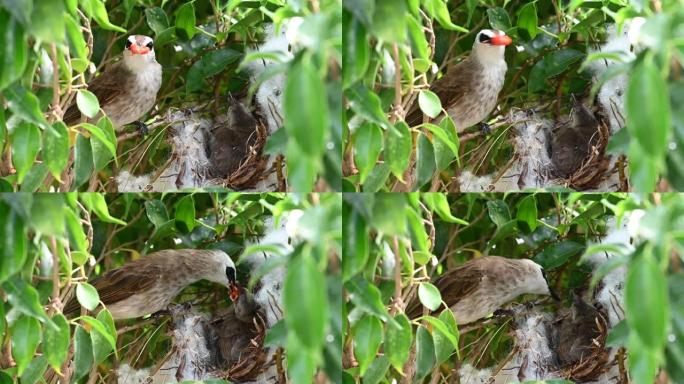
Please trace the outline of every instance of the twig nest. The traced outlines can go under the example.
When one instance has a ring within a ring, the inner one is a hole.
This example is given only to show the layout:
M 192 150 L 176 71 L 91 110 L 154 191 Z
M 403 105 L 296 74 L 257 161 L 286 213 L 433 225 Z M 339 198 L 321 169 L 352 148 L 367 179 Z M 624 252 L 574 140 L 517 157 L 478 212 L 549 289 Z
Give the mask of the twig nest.
M 216 356 L 217 364 L 217 369 L 214 376 L 239 383 L 252 381 L 259 377 L 271 364 L 269 360 L 269 351 L 263 347 L 267 327 L 264 315 L 253 300 L 251 295 L 243 293 L 236 304 L 213 319 L 210 325 L 217 337 L 217 352 Z

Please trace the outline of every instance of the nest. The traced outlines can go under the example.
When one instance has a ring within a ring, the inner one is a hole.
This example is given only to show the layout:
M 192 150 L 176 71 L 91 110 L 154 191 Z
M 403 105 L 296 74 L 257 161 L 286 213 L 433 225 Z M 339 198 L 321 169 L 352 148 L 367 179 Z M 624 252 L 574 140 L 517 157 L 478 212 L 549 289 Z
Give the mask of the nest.
M 233 382 L 240 383 L 252 381 L 256 379 L 273 363 L 269 361 L 269 349 L 264 347 L 264 341 L 267 329 L 264 315 L 259 310 L 246 319 L 238 317 L 232 309 L 223 314 L 217 316 L 212 320 L 211 325 L 218 338 L 216 360 L 217 358 L 217 368 L 211 375 Z
M 606 156 L 605 151 L 607 145 L 610 138 L 610 131 L 603 119 L 600 118 L 597 132 L 595 136 L 591 141 L 591 149 L 589 155 L 583 162 L 580 168 L 578 169 L 565 180 L 565 184 L 577 190 L 585 190 L 595 188 L 610 175 L 608 173 L 610 166 L 610 156 Z
M 571 362 L 561 367 L 558 372 L 560 376 L 570 379 L 575 382 L 587 382 L 596 380 L 609 369 L 610 354 L 605 345 L 609 330 L 609 325 L 605 315 L 600 311 L 596 311 L 594 319 L 594 328 L 590 330 L 592 332 L 590 345 L 584 348 L 585 354 L 575 362 Z M 584 332 L 588 332 L 588 330 L 578 330 Z

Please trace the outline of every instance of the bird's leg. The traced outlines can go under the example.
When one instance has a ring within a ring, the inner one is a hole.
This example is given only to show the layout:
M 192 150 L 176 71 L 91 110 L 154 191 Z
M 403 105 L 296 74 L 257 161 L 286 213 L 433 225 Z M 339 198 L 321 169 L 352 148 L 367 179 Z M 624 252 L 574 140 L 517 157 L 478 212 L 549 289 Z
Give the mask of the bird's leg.
M 494 319 L 495 318 L 508 317 L 514 317 L 515 313 L 516 312 L 512 309 L 508 308 L 499 308 L 501 309 L 497 309 L 493 314 Z
M 136 126 L 137 129 L 141 132 L 142 136 L 146 136 L 149 132 L 148 126 L 144 123 L 140 121 L 134 121 L 132 124 Z
M 481 122 L 480 124 L 480 128 L 483 134 L 484 135 L 486 136 L 490 134 L 491 133 L 491 129 L 490 125 L 484 122 Z

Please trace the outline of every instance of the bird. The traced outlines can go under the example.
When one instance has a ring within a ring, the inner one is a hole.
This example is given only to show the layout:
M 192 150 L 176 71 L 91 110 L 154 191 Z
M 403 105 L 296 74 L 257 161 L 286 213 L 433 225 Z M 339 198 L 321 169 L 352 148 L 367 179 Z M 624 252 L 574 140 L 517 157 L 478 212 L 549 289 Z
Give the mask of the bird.
M 573 294 L 573 302 L 572 307 L 561 316 L 559 320 L 557 340 L 556 345 L 558 358 L 561 365 L 573 364 L 586 359 L 592 355 L 599 346 L 596 342 L 601 336 L 600 322 L 603 318 L 600 312 L 593 306 L 585 301 L 578 294 Z
M 218 124 L 209 131 L 206 150 L 211 166 L 209 169 L 211 176 L 218 178 L 226 178 L 236 171 L 245 160 L 249 153 L 250 147 L 254 146 L 256 141 L 257 121 L 247 108 L 243 104 L 233 99 L 229 109 L 229 119 L 224 123 Z
M 472 51 L 467 58 L 456 65 L 430 86 L 430 90 L 438 96 L 444 109 L 453 120 L 458 132 L 483 121 L 495 107 L 498 95 L 502 88 L 504 83 L 507 66 L 504 56 L 506 46 L 512 43 L 512 39 L 500 30 L 483 29 L 476 36 Z M 421 110 L 415 105 L 405 120 L 410 126 L 419 125 L 422 121 L 423 117 Z M 489 129 L 484 123 L 483 129 Z
M 496 256 L 486 256 L 479 258 L 473 259 L 448 271 L 436 280 L 434 284 L 440 292 L 443 301 L 451 310 L 454 314 L 457 324 L 467 324 L 485 317 L 522 294 L 532 294 L 549 295 L 558 300 L 558 297 L 549 285 L 544 270 L 540 265 L 529 259 L 512 259 Z M 423 310 L 422 306 L 418 300 L 414 300 L 407 308 L 406 314 L 411 318 L 416 318 L 422 315 Z
M 123 55 L 123 59 L 110 66 L 100 75 L 94 78 L 88 85 L 88 90 L 97 96 L 101 108 L 111 121 L 116 130 L 128 124 L 135 123 L 145 134 L 147 130 L 146 125 L 138 120 L 154 106 L 157 94 L 161 86 L 162 78 L 162 67 L 156 60 L 153 39 L 144 35 L 132 35 L 127 38 Z M 68 108 L 63 117 L 64 123 L 68 125 L 77 124 L 81 118 L 81 113 L 75 103 Z M 100 112 L 96 119 L 102 117 Z
M 109 271 L 89 282 L 97 290 L 100 300 L 110 312 L 115 320 L 135 318 L 165 310 L 171 302 L 186 286 L 203 279 L 229 287 L 231 300 L 239 299 L 239 287 L 236 281 L 236 271 L 234 263 L 226 253 L 220 250 L 179 249 L 158 251 L 130 262 L 118 268 Z M 80 311 L 80 305 L 76 298 L 72 298 L 62 311 L 67 315 Z
M 556 176 L 565 178 L 568 177 L 579 169 L 586 158 L 590 154 L 591 148 L 597 141 L 597 135 L 599 124 L 593 113 L 580 101 L 576 101 L 570 113 L 570 118 L 561 119 L 550 133 L 547 147 L 547 151 L 550 157 L 552 166 L 551 172 Z

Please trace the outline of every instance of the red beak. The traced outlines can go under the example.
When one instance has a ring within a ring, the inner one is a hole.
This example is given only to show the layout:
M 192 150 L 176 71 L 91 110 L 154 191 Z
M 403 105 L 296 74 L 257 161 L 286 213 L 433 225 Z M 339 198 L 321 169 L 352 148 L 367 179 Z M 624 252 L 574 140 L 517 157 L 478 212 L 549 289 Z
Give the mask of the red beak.
M 506 46 L 512 43 L 512 39 L 508 36 L 504 34 L 500 35 L 498 35 L 491 38 L 490 41 L 491 45 L 499 45 Z
M 132 44 L 130 47 L 131 52 L 134 54 L 145 54 L 149 53 L 150 49 L 147 47 L 138 47 L 137 44 Z

